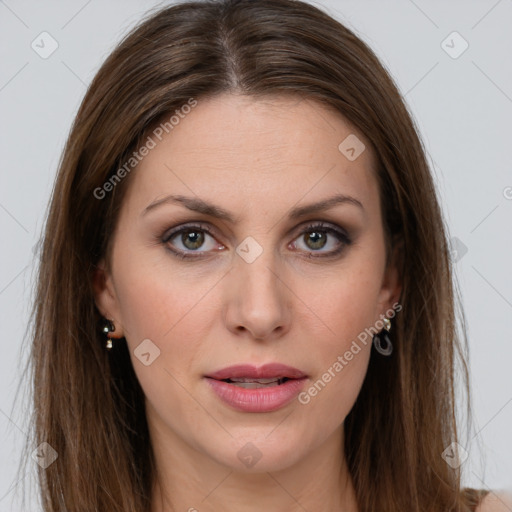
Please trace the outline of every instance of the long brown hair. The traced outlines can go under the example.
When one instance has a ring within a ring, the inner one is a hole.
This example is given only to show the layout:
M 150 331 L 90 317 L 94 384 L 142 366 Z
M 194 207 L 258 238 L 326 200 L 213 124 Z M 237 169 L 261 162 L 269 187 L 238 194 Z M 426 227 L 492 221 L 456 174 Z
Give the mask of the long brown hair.
M 295 0 L 223 0 L 180 3 L 151 14 L 118 45 L 95 76 L 79 109 L 64 151 L 52 195 L 41 253 L 34 311 L 33 342 L 30 358 L 34 399 L 33 446 L 47 442 L 59 456 L 47 469 L 37 469 L 44 512 L 149 512 L 155 469 L 144 409 L 144 398 L 125 344 L 118 344 L 110 353 L 105 350 L 105 339 L 99 327 L 100 315 L 95 306 L 91 277 L 98 261 L 109 253 L 109 243 L 130 177 L 128 172 L 99 199 L 95 193 L 130 159 L 152 128 L 188 102 L 229 91 L 255 97 L 292 94 L 323 103 L 341 114 L 369 140 L 379 164 L 377 175 L 388 247 L 399 248 L 402 281 L 401 312 L 394 320 L 392 335 L 395 352 L 389 359 L 371 357 L 368 372 L 358 399 L 345 421 L 345 450 L 361 512 L 473 511 L 481 493 L 461 487 L 460 470 L 449 467 L 441 453 L 457 438 L 454 381 L 456 364 L 459 360 L 464 389 L 469 397 L 463 322 L 459 330 L 447 234 L 426 157 L 415 125 L 391 77 L 369 47 L 350 30 L 314 6 Z

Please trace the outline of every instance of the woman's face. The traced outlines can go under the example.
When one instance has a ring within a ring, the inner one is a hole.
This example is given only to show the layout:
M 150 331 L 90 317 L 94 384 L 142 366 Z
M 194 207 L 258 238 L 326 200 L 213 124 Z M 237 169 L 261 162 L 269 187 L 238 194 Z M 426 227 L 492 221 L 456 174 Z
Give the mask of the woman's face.
M 290 97 L 261 99 L 225 94 L 212 99 L 202 100 L 158 141 L 133 171 L 113 240 L 110 271 L 100 271 L 95 280 L 97 303 L 104 316 L 115 320 L 116 335 L 125 335 L 134 368 L 146 397 L 146 411 L 153 442 L 164 452 L 184 454 L 242 471 L 269 471 L 283 469 L 314 453 L 342 432 L 343 422 L 357 398 L 368 366 L 372 336 L 364 335 L 365 329 L 377 325 L 399 296 L 399 283 L 393 267 L 385 268 L 385 244 L 373 155 L 362 134 L 357 133 L 339 115 L 314 102 Z M 304 377 L 275 367 L 267 373 L 257 373 L 260 366 L 277 363 L 298 369 Z M 224 373 L 212 379 L 214 372 L 236 365 L 249 365 L 256 368 Z M 264 375 L 269 378 L 296 377 L 283 384 L 253 382 Z M 253 384 L 233 384 L 220 379 L 246 376 Z

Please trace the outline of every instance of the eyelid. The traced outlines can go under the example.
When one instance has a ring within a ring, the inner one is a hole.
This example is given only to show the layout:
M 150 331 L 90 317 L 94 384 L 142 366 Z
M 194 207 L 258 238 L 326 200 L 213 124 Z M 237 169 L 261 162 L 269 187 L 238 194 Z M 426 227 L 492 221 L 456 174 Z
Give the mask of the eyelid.
M 173 228 L 166 230 L 162 236 L 162 241 L 167 242 L 175 235 L 183 231 L 188 230 L 193 230 L 195 229 L 207 232 L 209 234 L 214 237 L 214 231 L 210 225 L 200 222 L 197 223 L 189 223 L 181 224 Z
M 300 227 L 299 228 L 300 231 L 297 237 L 294 237 L 293 242 L 301 235 L 309 232 L 313 232 L 316 230 L 323 231 L 338 238 L 338 243 L 341 247 L 333 250 L 324 252 L 311 250 L 306 252 L 307 258 L 312 259 L 316 258 L 321 259 L 327 259 L 339 256 L 353 243 L 353 239 L 347 230 L 335 224 L 321 220 L 313 220 L 308 222 Z

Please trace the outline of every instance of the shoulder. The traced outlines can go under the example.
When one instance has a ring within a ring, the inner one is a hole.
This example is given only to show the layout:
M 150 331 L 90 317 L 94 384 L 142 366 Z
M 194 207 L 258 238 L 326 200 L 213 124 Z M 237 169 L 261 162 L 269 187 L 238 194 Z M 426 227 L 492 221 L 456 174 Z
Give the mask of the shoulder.
M 512 509 L 512 493 L 508 492 L 498 491 L 495 492 L 491 491 L 482 500 L 475 512 L 510 512 Z

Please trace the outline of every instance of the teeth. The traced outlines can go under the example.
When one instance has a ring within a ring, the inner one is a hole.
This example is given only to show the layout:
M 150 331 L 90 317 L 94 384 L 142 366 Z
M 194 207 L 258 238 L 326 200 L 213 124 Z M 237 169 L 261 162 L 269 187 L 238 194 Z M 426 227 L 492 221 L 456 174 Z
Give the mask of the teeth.
M 289 378 L 272 378 L 260 379 L 240 378 L 226 379 L 225 381 L 234 385 L 240 387 L 247 389 L 252 389 L 268 387 L 279 385 L 283 384 Z
M 227 380 L 229 380 L 234 383 L 254 383 L 267 384 L 276 382 L 276 383 L 280 380 L 282 380 L 282 378 L 268 378 L 264 379 L 262 378 L 258 379 L 244 378 L 231 378 Z
M 253 389 L 269 387 L 274 386 L 279 384 L 279 380 L 275 380 L 269 383 L 262 384 L 258 382 L 233 382 L 232 384 L 238 387 L 241 387 L 247 389 Z

